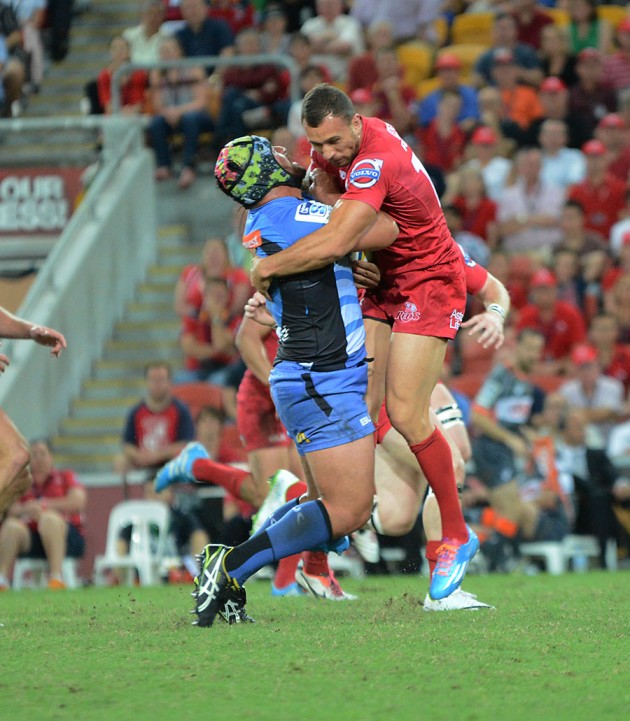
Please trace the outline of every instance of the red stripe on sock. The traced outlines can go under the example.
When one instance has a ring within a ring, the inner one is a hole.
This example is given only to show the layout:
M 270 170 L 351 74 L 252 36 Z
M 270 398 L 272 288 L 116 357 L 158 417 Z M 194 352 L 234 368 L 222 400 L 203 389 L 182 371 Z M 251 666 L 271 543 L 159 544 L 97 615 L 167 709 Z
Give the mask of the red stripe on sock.
M 307 492 L 307 485 L 302 481 L 298 481 L 289 487 L 286 493 L 286 500 L 287 502 L 303 495 Z
M 437 552 L 440 545 L 440 541 L 427 541 L 425 549 L 425 556 L 428 562 L 430 571 L 430 579 L 432 578 L 435 568 L 437 561 Z
M 463 543 L 468 540 L 468 534 L 461 510 L 457 489 L 450 446 L 439 429 L 435 428 L 432 434 L 422 442 L 410 447 L 437 499 L 440 511 L 443 537 L 452 539 Z
M 295 575 L 300 558 L 300 554 L 294 554 L 294 555 L 284 558 L 279 561 L 273 582 L 274 586 L 279 589 L 285 588 L 295 582 Z
M 209 459 L 198 459 L 193 462 L 192 471 L 196 480 L 209 483 L 214 483 L 222 487 L 237 498 L 241 498 L 240 493 L 240 489 L 244 480 L 251 475 L 247 472 L 226 464 L 216 462 Z
M 308 551 L 303 554 L 304 564 L 304 570 L 308 575 L 328 576 L 330 570 L 328 565 L 327 554 L 322 552 Z

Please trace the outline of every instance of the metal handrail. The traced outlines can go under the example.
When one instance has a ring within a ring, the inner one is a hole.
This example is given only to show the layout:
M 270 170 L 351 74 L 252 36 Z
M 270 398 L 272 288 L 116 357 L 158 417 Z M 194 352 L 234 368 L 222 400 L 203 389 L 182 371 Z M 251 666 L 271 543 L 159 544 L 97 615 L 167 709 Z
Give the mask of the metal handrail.
M 132 71 L 139 70 L 165 69 L 199 67 L 223 67 L 232 66 L 245 67 L 254 65 L 269 64 L 279 65 L 289 70 L 290 78 L 290 98 L 293 103 L 300 99 L 299 76 L 298 68 L 292 57 L 278 54 L 255 54 L 257 55 L 229 56 L 202 56 L 150 63 L 137 63 L 131 62 L 123 64 L 114 72 L 111 83 L 112 107 L 112 114 L 120 113 L 121 106 L 121 91 L 122 77 Z

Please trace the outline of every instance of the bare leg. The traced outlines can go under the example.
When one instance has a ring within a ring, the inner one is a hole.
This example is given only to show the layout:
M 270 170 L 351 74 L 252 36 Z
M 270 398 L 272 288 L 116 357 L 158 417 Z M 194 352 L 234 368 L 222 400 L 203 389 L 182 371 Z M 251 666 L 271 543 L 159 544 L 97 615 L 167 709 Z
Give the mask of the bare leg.
M 27 442 L 6 414 L 0 410 L 0 516 L 9 508 L 11 504 L 27 492 L 32 484 L 29 465 L 30 453 Z
M 47 510 L 42 512 L 38 524 L 38 529 L 46 555 L 48 562 L 50 576 L 61 578 L 61 573 L 62 563 L 66 553 L 67 537 L 68 530 L 67 523 L 63 517 L 55 511 Z
M 7 518 L 0 528 L 0 576 L 7 578 L 11 567 L 18 556 L 30 550 L 30 535 L 27 526 L 23 522 L 16 518 Z

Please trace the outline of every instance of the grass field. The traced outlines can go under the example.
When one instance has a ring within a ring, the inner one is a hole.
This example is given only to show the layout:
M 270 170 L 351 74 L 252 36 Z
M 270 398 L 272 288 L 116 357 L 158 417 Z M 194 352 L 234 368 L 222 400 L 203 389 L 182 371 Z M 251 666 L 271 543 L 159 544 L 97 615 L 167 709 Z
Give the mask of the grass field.
M 630 717 L 630 572 L 595 572 L 558 577 L 494 576 L 468 578 L 465 587 L 498 607 L 496 611 L 424 613 L 420 604 L 427 582 L 413 577 L 373 577 L 362 581 L 344 580 L 344 586 L 361 597 L 353 603 L 318 602 L 308 598 L 272 599 L 266 582 L 248 583 L 248 611 L 258 620 L 255 625 L 201 629 L 190 626 L 192 602 L 188 587 L 85 589 L 70 592 L 26 591 L 0 595 L 0 716 L 7 721 L 80 720 L 175 720 L 196 719 L 365 721 L 450 720 L 620 720 Z

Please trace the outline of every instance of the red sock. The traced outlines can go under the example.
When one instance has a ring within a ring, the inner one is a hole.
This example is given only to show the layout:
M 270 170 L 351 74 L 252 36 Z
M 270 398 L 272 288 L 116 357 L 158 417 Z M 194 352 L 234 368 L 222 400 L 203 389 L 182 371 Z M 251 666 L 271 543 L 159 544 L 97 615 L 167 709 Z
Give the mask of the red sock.
M 303 495 L 307 492 L 307 485 L 302 481 L 298 481 L 288 488 L 286 494 L 286 502 L 290 501 Z
M 304 570 L 308 575 L 328 576 L 330 571 L 327 558 L 327 554 L 323 552 L 309 551 L 303 553 L 304 565 Z
M 430 575 L 430 579 L 432 578 L 435 568 L 437 561 L 437 552 L 440 545 L 440 541 L 427 541 L 425 549 L 425 556 L 427 560 L 429 565 Z
M 296 554 L 291 556 L 281 559 L 276 570 L 273 582 L 274 586 L 278 589 L 285 588 L 295 582 L 295 575 L 300 558 L 300 554 Z
M 443 537 L 451 539 L 464 543 L 468 541 L 468 534 L 460 506 L 452 460 L 452 454 L 448 443 L 437 426 L 431 435 L 422 442 L 410 447 L 437 499 L 440 511 Z
M 209 459 L 198 459 L 193 462 L 192 469 L 193 475 L 197 481 L 213 483 L 221 486 L 237 498 L 241 498 L 240 493 L 240 489 L 244 480 L 250 475 L 250 473 L 234 467 L 230 465 L 216 462 Z

